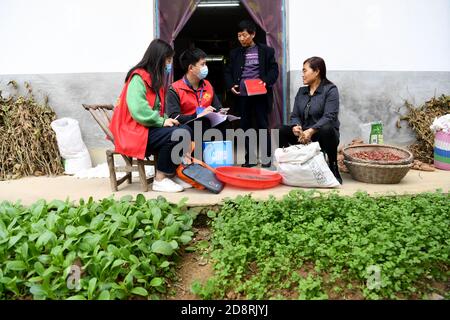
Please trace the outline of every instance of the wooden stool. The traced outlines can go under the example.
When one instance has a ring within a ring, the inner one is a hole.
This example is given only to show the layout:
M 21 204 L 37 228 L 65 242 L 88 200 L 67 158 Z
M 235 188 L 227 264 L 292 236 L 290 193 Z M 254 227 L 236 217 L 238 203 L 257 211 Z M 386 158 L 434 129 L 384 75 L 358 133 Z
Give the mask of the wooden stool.
M 154 177 L 146 178 L 145 165 L 150 165 L 155 167 L 155 175 L 156 173 L 156 156 L 153 156 L 153 159 L 147 158 L 145 160 L 137 159 L 127 156 L 109 149 L 105 152 L 110 174 L 110 183 L 112 191 L 118 191 L 118 186 L 127 180 L 128 185 L 132 183 L 132 172 L 138 172 L 142 191 L 147 192 L 148 190 L 148 185 L 152 183 Z M 110 141 L 114 144 L 114 137 L 109 129 L 109 125 L 111 120 L 111 114 L 115 106 L 108 104 L 93 105 L 81 104 L 93 117 L 99 125 Z M 115 164 L 114 155 L 120 155 L 125 162 L 125 166 L 116 166 Z M 118 172 L 126 172 L 125 176 L 119 179 L 118 180 L 116 173 Z

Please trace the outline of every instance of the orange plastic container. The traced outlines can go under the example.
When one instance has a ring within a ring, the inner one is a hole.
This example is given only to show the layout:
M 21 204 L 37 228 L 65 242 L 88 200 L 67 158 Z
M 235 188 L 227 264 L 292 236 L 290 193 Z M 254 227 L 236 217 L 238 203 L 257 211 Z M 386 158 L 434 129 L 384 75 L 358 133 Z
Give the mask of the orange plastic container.
M 222 182 L 238 187 L 250 189 L 260 189 L 271 188 L 277 186 L 282 180 L 282 176 L 278 173 L 263 169 L 255 168 L 247 168 L 228 166 L 216 168 L 216 177 Z

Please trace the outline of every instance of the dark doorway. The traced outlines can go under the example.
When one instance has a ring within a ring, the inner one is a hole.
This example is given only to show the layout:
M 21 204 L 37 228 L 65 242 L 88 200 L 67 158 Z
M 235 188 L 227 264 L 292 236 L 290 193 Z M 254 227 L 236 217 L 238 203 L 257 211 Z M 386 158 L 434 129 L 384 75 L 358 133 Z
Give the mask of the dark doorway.
M 184 75 L 179 67 L 178 56 L 186 49 L 192 47 L 200 48 L 208 55 L 207 62 L 209 73 L 207 78 L 213 86 L 224 107 L 233 107 L 232 97 L 228 95 L 225 86 L 223 74 L 230 50 L 240 45 L 237 39 L 237 26 L 240 21 L 246 19 L 254 21 L 241 3 L 238 7 L 198 7 L 175 40 L 174 45 L 176 53 L 174 60 L 174 81 L 179 79 Z M 255 41 L 266 44 L 266 33 L 257 25 Z

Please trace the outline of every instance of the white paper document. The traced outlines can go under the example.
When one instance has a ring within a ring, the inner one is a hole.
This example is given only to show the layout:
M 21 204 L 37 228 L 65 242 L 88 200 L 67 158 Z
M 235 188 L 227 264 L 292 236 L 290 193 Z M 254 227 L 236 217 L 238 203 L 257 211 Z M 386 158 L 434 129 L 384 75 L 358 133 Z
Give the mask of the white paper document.
M 227 120 L 229 121 L 233 121 L 238 120 L 241 118 L 233 115 L 230 115 L 224 114 L 217 112 L 212 112 L 207 114 L 204 117 L 209 119 L 212 127 L 214 127 L 223 122 Z

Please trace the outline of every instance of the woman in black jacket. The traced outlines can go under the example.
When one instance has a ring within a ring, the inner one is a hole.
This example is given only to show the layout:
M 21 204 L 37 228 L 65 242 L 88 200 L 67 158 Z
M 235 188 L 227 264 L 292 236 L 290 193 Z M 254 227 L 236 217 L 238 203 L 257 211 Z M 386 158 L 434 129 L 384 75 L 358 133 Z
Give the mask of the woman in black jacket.
M 312 141 L 319 142 L 321 149 L 327 154 L 330 168 L 338 181 L 342 184 L 342 179 L 338 171 L 337 158 L 337 150 L 339 143 L 339 128 L 340 124 L 338 119 L 339 107 L 339 93 L 337 87 L 330 81 L 326 78 L 326 66 L 324 60 L 319 57 L 312 57 L 304 61 L 303 66 L 303 82 L 306 86 L 300 87 L 295 99 L 293 111 L 291 117 L 290 125 L 280 127 L 280 147 L 286 147 L 290 145 L 299 143 L 306 144 Z

